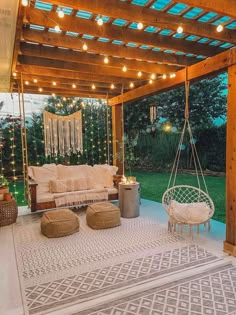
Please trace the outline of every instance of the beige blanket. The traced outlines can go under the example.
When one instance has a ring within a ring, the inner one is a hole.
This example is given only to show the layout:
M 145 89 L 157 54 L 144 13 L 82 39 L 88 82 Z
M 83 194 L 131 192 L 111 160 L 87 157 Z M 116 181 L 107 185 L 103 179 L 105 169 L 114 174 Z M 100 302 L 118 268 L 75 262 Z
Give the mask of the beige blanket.
M 93 189 L 91 190 L 79 191 L 68 193 L 62 193 L 54 194 L 54 196 L 56 207 L 67 206 L 78 205 L 92 203 L 92 202 L 107 201 L 108 199 L 108 191 L 105 189 Z

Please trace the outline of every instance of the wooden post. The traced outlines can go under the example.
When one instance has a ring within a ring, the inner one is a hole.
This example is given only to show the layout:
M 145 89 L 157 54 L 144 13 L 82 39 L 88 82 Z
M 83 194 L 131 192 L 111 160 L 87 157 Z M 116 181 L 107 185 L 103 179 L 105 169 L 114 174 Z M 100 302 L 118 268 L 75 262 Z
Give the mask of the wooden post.
M 123 109 L 121 104 L 118 105 L 114 106 L 112 106 L 112 132 L 113 142 L 112 140 L 113 146 L 113 165 L 119 166 L 118 167 L 118 174 L 124 175 L 124 160 L 123 162 L 124 157 L 123 136 Z
M 226 240 L 224 243 L 224 251 L 231 255 L 236 256 L 236 65 L 233 65 L 228 68 L 228 97 L 227 120 L 227 129 L 226 152 Z

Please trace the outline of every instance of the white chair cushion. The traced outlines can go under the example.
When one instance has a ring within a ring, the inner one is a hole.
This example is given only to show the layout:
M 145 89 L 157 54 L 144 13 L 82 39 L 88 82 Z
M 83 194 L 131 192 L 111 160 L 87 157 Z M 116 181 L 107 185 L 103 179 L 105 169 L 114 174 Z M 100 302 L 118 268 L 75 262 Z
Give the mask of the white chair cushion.
M 208 220 L 210 215 L 210 209 L 206 203 L 206 202 L 181 203 L 180 203 L 174 200 L 172 200 L 170 204 L 169 213 L 170 217 L 179 223 L 194 224 L 199 224 Z
M 116 166 L 111 165 L 107 164 L 96 164 L 92 167 L 97 168 L 101 168 L 105 169 L 111 173 L 111 175 L 116 175 L 117 171 L 118 171 L 118 167 Z

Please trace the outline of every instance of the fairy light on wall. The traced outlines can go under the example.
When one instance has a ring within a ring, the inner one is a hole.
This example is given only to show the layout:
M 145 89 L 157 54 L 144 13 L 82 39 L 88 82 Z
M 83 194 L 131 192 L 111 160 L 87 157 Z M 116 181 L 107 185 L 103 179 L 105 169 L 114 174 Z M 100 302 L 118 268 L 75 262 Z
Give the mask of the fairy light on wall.
M 93 104 L 91 104 L 90 109 L 90 139 L 91 155 L 91 161 L 93 166 L 95 164 L 94 153 L 94 147 L 95 149 L 94 140 L 94 132 L 93 115 L 93 106 L 94 108 Z
M 100 127 L 100 111 L 98 107 L 97 114 L 97 141 L 98 147 L 97 145 L 98 151 L 98 164 L 101 164 L 101 142 Z
M 87 125 L 88 121 L 87 123 L 87 117 L 86 113 L 88 109 L 84 104 L 85 109 L 84 107 L 84 109 L 82 113 L 82 115 L 84 123 L 84 136 L 85 144 L 84 153 L 85 151 L 86 164 L 88 164 L 88 144 L 87 129 L 88 131 Z
M 15 120 L 13 115 L 11 122 L 11 123 L 9 126 L 10 140 L 11 156 L 11 160 L 10 164 L 12 165 L 11 171 L 12 169 L 12 174 L 13 190 L 14 190 L 13 194 L 16 199 L 18 193 L 16 189 L 16 181 L 17 179 L 16 174 L 16 170 L 15 153 L 15 146 L 16 148 L 15 141 Z
M 104 128 L 104 136 L 103 151 L 104 153 L 103 156 L 106 164 L 108 162 L 107 151 L 107 128 Z M 103 104 L 102 109 L 103 117 L 102 122 L 105 127 L 106 125 L 106 106 L 107 105 Z

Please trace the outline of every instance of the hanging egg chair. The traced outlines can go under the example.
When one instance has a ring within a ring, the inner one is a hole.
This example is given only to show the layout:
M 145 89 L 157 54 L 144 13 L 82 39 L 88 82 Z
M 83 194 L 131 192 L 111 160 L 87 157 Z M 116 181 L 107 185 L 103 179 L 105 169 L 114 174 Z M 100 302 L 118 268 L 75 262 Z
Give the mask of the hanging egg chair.
M 189 106 L 188 102 L 189 98 L 189 89 L 190 83 L 187 78 L 187 69 L 186 69 L 185 92 L 186 101 L 185 104 L 185 117 L 184 124 L 174 162 L 169 180 L 167 189 L 162 197 L 162 203 L 164 208 L 167 212 L 169 217 L 168 222 L 168 227 L 169 231 L 176 231 L 176 226 L 180 225 L 182 230 L 183 226 L 189 226 L 190 232 L 192 234 L 192 227 L 197 225 L 197 230 L 199 233 L 199 228 L 201 224 L 208 225 L 208 230 L 210 230 L 210 220 L 214 213 L 214 203 L 209 195 L 195 144 L 195 140 L 193 137 L 189 119 Z M 186 131 L 189 135 L 192 155 L 198 187 L 186 185 L 175 185 L 183 143 L 184 138 Z

